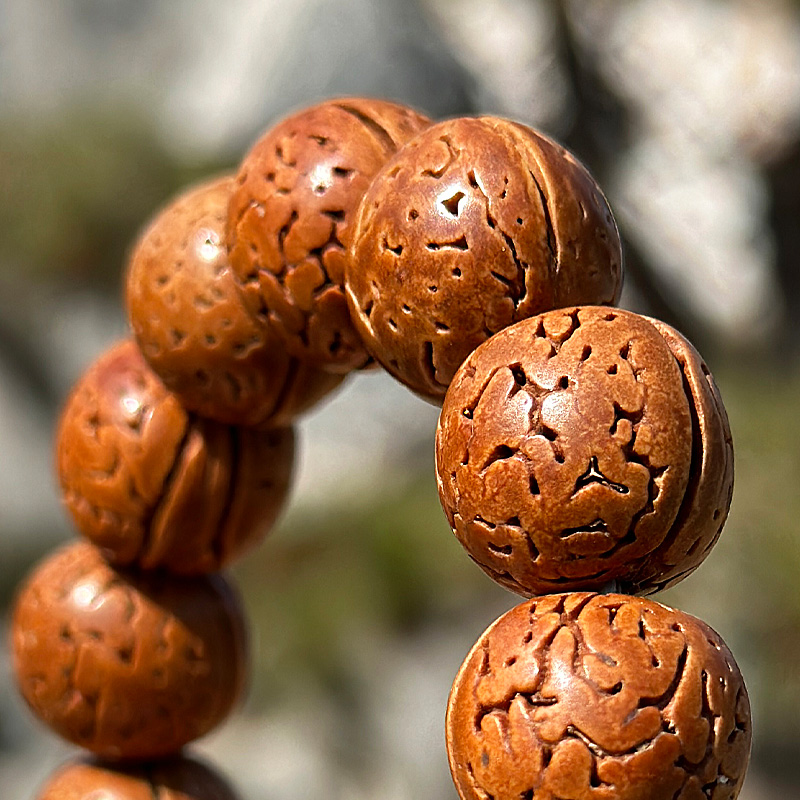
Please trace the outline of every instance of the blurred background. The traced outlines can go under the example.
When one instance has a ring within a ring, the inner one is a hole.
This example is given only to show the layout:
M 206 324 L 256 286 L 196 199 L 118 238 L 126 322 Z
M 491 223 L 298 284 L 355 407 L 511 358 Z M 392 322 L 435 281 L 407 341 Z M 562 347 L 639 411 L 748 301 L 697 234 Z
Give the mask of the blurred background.
M 41 554 L 73 535 L 60 506 L 51 467 L 52 434 L 59 406 L 86 364 L 125 331 L 120 280 L 128 247 L 153 211 L 189 181 L 234 167 L 259 132 L 290 110 L 336 94 L 366 94 L 404 101 L 435 117 L 494 112 L 540 127 L 581 156 L 607 193 L 626 242 L 627 274 L 622 306 L 655 315 L 679 327 L 700 349 L 717 379 L 729 412 L 736 448 L 736 489 L 728 525 L 707 563 L 681 585 L 657 598 L 703 618 L 724 636 L 740 663 L 754 704 L 754 755 L 742 800 L 798 797 L 800 776 L 800 338 L 800 4 L 778 0 L 528 0 L 150 0 L 0 0 L 0 612 L 0 787 L 6 800 L 29 800 L 52 767 L 73 753 L 29 718 L 12 686 L 5 635 L 14 588 Z M 254 629 L 254 672 L 248 701 L 234 718 L 195 749 L 230 777 L 243 800 L 455 798 L 444 753 L 443 715 L 450 684 L 464 656 L 483 629 L 518 598 L 494 586 L 461 552 L 439 507 L 432 468 L 436 411 L 378 373 L 351 378 L 337 396 L 301 424 L 302 450 L 292 504 L 265 545 L 235 570 Z

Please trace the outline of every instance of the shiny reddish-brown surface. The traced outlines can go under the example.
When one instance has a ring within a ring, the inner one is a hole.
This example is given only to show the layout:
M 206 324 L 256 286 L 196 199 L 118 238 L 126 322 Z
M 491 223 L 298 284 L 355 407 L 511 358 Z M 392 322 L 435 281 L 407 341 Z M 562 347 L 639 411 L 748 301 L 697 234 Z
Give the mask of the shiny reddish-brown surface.
M 231 265 L 254 312 L 268 319 L 293 354 L 339 373 L 363 366 L 368 358 L 351 322 L 343 292 L 344 265 L 356 208 L 375 173 L 402 143 L 429 124 L 429 120 L 406 107 L 383 101 L 360 98 L 331 100 L 292 115 L 265 133 L 242 161 L 230 207 L 228 231 Z
M 751 734 L 749 702 L 740 672 L 727 646 L 711 628 L 689 615 L 638 597 L 584 594 L 546 596 L 517 606 L 498 620 L 480 638 L 462 666 L 454 683 L 447 712 L 447 743 L 453 777 L 462 800 L 557 800 L 733 800 L 739 793 L 748 763 Z
M 477 349 L 458 371 L 444 402 L 436 439 L 437 478 L 441 502 L 456 535 L 476 562 L 499 583 L 523 595 L 601 587 L 613 581 L 624 591 L 647 594 L 678 582 L 701 563 L 717 539 L 726 518 L 732 493 L 733 457 L 726 414 L 709 372 L 692 346 L 672 328 L 629 312 L 597 306 L 549 312 L 506 329 Z
M 467 355 L 489 336 L 519 320 L 550 309 L 576 304 L 615 303 L 621 288 L 621 248 L 616 226 L 604 197 L 584 168 L 563 148 L 527 127 L 494 117 L 453 119 L 432 126 L 409 142 L 380 170 L 359 209 L 346 276 L 346 290 L 354 321 L 370 353 L 394 375 L 419 394 L 440 402 L 454 373 Z
M 298 361 L 287 353 L 285 346 L 246 306 L 238 284 L 230 271 L 224 234 L 228 202 L 235 182 L 225 176 L 187 190 L 157 214 L 134 248 L 128 267 L 126 286 L 127 309 L 133 331 L 146 359 L 168 388 L 178 395 L 183 405 L 199 414 L 225 423 L 251 426 L 286 425 L 339 385 L 343 378 Z
M 118 759 L 148 759 L 174 754 L 185 744 L 207 733 L 227 716 L 241 692 L 246 668 L 245 629 L 239 600 L 221 575 L 179 578 L 162 571 L 141 573 L 118 571 L 109 566 L 91 544 L 79 542 L 66 547 L 47 558 L 24 583 L 14 608 L 12 624 L 13 660 L 20 692 L 37 716 L 64 738 L 104 757 Z
M 146 364 L 134 342 L 119 343 L 99 358 L 78 382 L 64 408 L 57 433 L 57 467 L 65 504 L 80 532 L 99 547 L 118 565 L 137 564 L 145 568 L 166 567 L 175 573 L 194 574 L 216 570 L 259 543 L 275 521 L 287 498 L 294 456 L 294 437 L 290 427 L 261 431 L 225 425 L 188 414 Z
M 72 762 L 63 766 L 49 779 L 36 796 L 36 800 L 237 800 L 236 794 L 223 778 L 203 763 L 187 757 L 178 758 L 137 766 L 113 766 L 103 762 L 84 760 Z

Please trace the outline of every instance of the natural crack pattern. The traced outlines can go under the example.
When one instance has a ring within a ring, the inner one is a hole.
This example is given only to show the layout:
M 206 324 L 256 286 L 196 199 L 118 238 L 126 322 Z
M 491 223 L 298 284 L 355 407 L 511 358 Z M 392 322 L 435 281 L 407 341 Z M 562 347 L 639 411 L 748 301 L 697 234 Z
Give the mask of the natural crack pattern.
M 647 600 L 626 595 L 577 594 L 547 596 L 521 604 L 492 625 L 473 648 L 455 680 L 448 709 L 447 738 L 451 769 L 462 799 L 585 800 L 733 800 L 739 793 L 746 769 L 751 738 L 749 704 L 742 678 L 730 652 L 717 634 L 697 619 Z
M 219 576 L 180 580 L 163 572 L 140 575 L 118 573 L 105 562 L 95 547 L 79 542 L 54 554 L 35 572 L 19 596 L 13 620 L 14 659 L 21 692 L 34 711 L 65 738 L 105 757 L 156 757 L 176 752 L 182 745 L 208 731 L 226 716 L 241 688 L 244 665 L 244 625 L 235 595 Z
M 514 591 L 527 595 L 601 586 L 615 580 L 627 590 L 646 593 L 683 577 L 700 563 L 717 537 L 730 499 L 732 471 L 724 410 L 717 402 L 700 367 L 699 356 L 684 339 L 680 350 L 646 319 L 625 311 L 589 307 L 555 311 L 521 322 L 494 337 L 469 357 L 453 380 L 440 416 L 436 449 L 438 485 L 442 504 L 454 531 L 473 559 L 492 577 Z
M 294 440 L 290 427 L 263 431 L 233 427 L 188 415 L 148 368 L 134 342 L 125 342 L 109 351 L 92 366 L 77 385 L 62 414 L 57 440 L 59 475 L 66 503 L 81 533 L 103 549 L 116 564 L 137 564 L 146 568 L 166 567 L 176 573 L 193 574 L 216 570 L 258 543 L 271 527 L 287 497 L 293 464 Z
M 368 357 L 350 321 L 343 289 L 344 271 L 355 210 L 375 173 L 401 144 L 428 125 L 430 121 L 407 108 L 387 102 L 352 99 L 324 103 L 291 116 L 270 130 L 243 160 L 228 212 L 228 245 L 232 269 L 252 310 L 263 316 L 293 354 L 331 370 L 345 372 L 365 364 Z
M 378 173 L 360 207 L 352 239 L 352 258 L 347 265 L 345 287 L 355 323 L 375 357 L 416 392 L 440 401 L 458 366 L 476 346 L 503 328 L 545 310 L 578 302 L 607 303 L 617 299 L 621 276 L 619 241 L 611 214 L 590 177 L 559 148 L 529 129 L 499 119 L 454 119 L 432 126 L 405 145 Z
M 338 385 L 343 378 L 299 362 L 287 353 L 285 347 L 246 304 L 241 290 L 230 270 L 225 242 L 225 224 L 228 202 L 235 183 L 228 177 L 205 183 L 183 194 L 158 213 L 138 243 L 129 264 L 126 287 L 128 313 L 138 343 L 148 363 L 187 409 L 224 423 L 253 426 L 286 424 Z M 285 403 L 288 396 L 294 397 L 295 406 Z M 304 391 L 295 390 L 298 382 Z

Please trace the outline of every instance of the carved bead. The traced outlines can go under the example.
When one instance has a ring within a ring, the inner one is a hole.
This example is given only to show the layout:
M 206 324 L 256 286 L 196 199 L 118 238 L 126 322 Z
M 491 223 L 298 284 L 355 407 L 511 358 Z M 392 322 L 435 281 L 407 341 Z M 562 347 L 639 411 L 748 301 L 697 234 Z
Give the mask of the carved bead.
M 57 464 L 64 501 L 79 531 L 118 565 L 135 564 L 147 569 L 164 567 L 176 573 L 194 574 L 218 570 L 256 545 L 269 531 L 287 499 L 294 456 L 294 435 L 289 427 L 262 431 L 225 425 L 188 414 L 147 365 L 135 344 L 128 340 L 103 353 L 78 382 L 64 408 L 57 433 Z
M 463 664 L 454 683 L 447 712 L 447 742 L 452 774 L 462 800 L 548 800 L 565 797 L 574 800 L 661 800 L 714 798 L 732 800 L 739 794 L 748 762 L 751 736 L 749 700 L 738 667 L 722 639 L 702 621 L 649 600 L 627 596 L 584 593 L 546 596 L 521 604 L 501 617 L 482 635 Z
M 362 98 L 348 98 L 329 101 L 293 114 L 266 132 L 243 159 L 229 208 L 228 231 L 231 264 L 252 310 L 267 319 L 293 355 L 336 372 L 345 372 L 366 365 L 368 357 L 350 319 L 343 289 L 344 269 L 356 208 L 376 172 L 401 144 L 430 123 L 428 119 L 406 107 L 389 102 Z
M 585 307 L 548 312 L 502 331 L 477 349 L 459 369 L 446 396 L 437 431 L 436 448 L 437 478 L 441 502 L 455 533 L 475 561 L 500 584 L 523 595 L 596 588 L 615 580 L 621 590 L 647 594 L 678 582 L 698 566 L 716 542 L 727 515 L 732 492 L 733 456 L 727 417 L 711 375 L 692 346 L 669 326 L 616 308 Z
M 288 354 L 284 344 L 247 307 L 238 284 L 230 270 L 225 239 L 225 225 L 228 203 L 235 182 L 226 176 L 203 184 L 181 194 L 155 216 L 134 249 L 127 269 L 126 295 L 128 314 L 134 334 L 150 366 L 187 409 L 220 422 L 248 426 L 286 426 L 339 385 L 344 378 L 303 363 Z
M 173 759 L 136 766 L 111 765 L 106 763 L 88 760 L 75 761 L 63 766 L 49 779 L 36 796 L 37 800 L 135 800 L 238 800 L 231 788 L 223 778 L 203 763 L 187 757 L 178 757 Z
M 493 117 L 451 119 L 429 128 L 407 143 L 377 174 L 360 207 L 353 236 L 352 255 L 346 270 L 346 289 L 353 319 L 370 353 L 396 377 L 425 398 L 440 402 L 458 366 L 482 341 L 515 322 L 550 309 L 575 304 L 615 303 L 621 288 L 621 250 L 618 232 L 606 201 L 590 174 L 564 149 L 526 126 Z
M 108 759 L 148 759 L 174 754 L 185 744 L 205 734 L 225 718 L 240 695 L 246 668 L 244 621 L 238 599 L 221 575 L 181 579 L 163 571 L 140 573 L 115 570 L 104 561 L 96 548 L 80 541 L 53 554 L 36 569 L 21 590 L 13 613 L 12 632 L 14 665 L 20 691 L 32 710 L 60 736 Z

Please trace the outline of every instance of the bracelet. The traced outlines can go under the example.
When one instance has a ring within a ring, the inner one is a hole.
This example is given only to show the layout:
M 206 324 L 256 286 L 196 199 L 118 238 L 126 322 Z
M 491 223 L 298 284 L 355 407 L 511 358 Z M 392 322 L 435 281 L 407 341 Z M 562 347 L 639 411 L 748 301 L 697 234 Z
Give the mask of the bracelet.
M 751 741 L 750 709 L 742 676 L 726 644 L 706 623 L 644 597 L 679 582 L 701 565 L 722 532 L 733 492 L 733 449 L 725 408 L 708 368 L 686 337 L 663 322 L 617 308 L 622 280 L 622 247 L 609 205 L 591 176 L 567 150 L 525 125 L 491 116 L 433 122 L 412 109 L 383 100 L 342 97 L 296 112 L 266 132 L 243 159 L 237 175 L 213 178 L 182 193 L 154 217 L 130 254 L 125 297 L 133 337 L 112 347 L 89 367 L 66 401 L 56 436 L 57 466 L 64 502 L 82 538 L 44 559 L 19 590 L 12 622 L 14 667 L 20 691 L 33 712 L 56 732 L 96 757 L 62 767 L 38 793 L 38 800 L 180 795 L 195 800 L 230 800 L 236 795 L 214 771 L 181 751 L 221 722 L 233 709 L 246 684 L 248 639 L 240 599 L 221 571 L 260 543 L 287 503 L 294 458 L 293 422 L 359 370 L 382 367 L 423 399 L 442 406 L 436 434 L 436 478 L 443 511 L 467 554 L 491 579 L 525 599 L 484 631 L 456 675 L 446 713 L 446 741 L 453 778 L 461 800 L 734 800 L 744 781 Z

